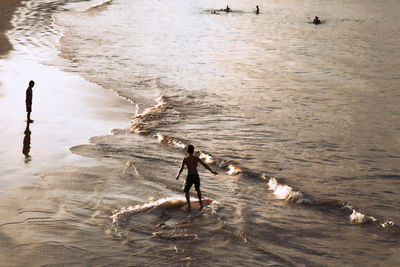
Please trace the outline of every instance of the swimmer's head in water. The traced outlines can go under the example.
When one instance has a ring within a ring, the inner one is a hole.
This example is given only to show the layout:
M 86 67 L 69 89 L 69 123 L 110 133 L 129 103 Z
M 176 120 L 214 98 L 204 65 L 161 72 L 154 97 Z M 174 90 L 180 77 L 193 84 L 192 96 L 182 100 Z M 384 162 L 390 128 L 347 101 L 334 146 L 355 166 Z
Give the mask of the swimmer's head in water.
M 187 151 L 189 154 L 193 154 L 194 152 L 194 146 L 192 145 L 188 145 L 187 150 Z

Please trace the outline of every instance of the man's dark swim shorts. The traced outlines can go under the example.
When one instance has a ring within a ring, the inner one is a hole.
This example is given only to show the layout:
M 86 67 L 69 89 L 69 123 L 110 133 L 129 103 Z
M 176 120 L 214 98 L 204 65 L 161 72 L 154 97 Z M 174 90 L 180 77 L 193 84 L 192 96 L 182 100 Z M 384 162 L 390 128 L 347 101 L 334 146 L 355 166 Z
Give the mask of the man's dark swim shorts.
M 193 184 L 195 185 L 195 189 L 197 192 L 200 188 L 200 180 L 199 176 L 197 172 L 193 173 L 188 173 L 187 177 L 186 177 L 183 189 L 184 193 L 189 192 L 190 189 Z
M 30 104 L 26 104 L 26 112 L 32 112 L 32 105 Z

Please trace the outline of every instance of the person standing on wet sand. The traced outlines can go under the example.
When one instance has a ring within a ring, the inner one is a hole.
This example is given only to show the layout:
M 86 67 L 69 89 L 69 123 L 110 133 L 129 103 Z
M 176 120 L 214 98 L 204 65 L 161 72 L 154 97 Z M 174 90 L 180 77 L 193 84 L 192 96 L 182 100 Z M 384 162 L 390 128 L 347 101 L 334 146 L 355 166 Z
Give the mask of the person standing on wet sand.
M 200 179 L 197 171 L 197 167 L 198 163 L 200 163 L 213 174 L 218 174 L 214 171 L 205 163 L 198 157 L 193 155 L 194 151 L 194 145 L 189 145 L 187 149 L 188 156 L 183 159 L 180 168 L 176 177 L 176 180 L 179 180 L 179 177 L 183 170 L 186 165 L 188 171 L 183 190 L 187 201 L 187 210 L 190 211 L 191 207 L 189 191 L 192 185 L 195 184 L 195 190 L 197 191 L 197 195 L 199 200 L 200 208 L 201 209 L 203 208 L 203 204 L 201 198 L 200 183 Z
M 29 83 L 29 85 L 26 91 L 26 98 L 25 103 L 26 103 L 27 121 L 29 123 L 33 123 L 33 119 L 32 121 L 30 117 L 32 110 L 32 100 L 33 94 L 32 87 L 33 89 L 35 82 L 31 80 Z

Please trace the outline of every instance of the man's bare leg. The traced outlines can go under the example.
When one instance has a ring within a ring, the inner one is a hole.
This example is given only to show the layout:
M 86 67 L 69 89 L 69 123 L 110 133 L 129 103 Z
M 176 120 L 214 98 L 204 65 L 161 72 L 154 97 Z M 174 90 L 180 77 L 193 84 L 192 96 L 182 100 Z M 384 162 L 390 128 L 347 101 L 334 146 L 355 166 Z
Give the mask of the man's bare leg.
M 190 197 L 189 192 L 185 192 L 185 196 L 187 201 L 187 210 L 190 211 L 191 209 Z
M 204 209 L 203 208 L 203 206 L 201 194 L 200 188 L 197 192 L 198 197 L 200 206 L 200 210 Z
M 32 123 L 33 121 L 33 119 L 32 121 L 30 117 L 31 113 L 32 112 L 27 112 L 27 121 L 28 123 Z

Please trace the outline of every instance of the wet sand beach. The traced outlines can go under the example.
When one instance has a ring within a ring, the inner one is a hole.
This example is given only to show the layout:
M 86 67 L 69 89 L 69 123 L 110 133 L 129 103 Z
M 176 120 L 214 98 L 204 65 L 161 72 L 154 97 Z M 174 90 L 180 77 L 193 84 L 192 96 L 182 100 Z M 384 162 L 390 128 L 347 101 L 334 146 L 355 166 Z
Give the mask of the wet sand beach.
M 64 169 L 73 166 L 94 166 L 98 163 L 94 160 L 72 154 L 69 148 L 74 145 L 88 143 L 91 136 L 106 134 L 114 128 L 124 128 L 135 110 L 133 105 L 112 92 L 87 81 L 75 74 L 63 72 L 51 62 L 58 59 L 55 47 L 58 36 L 54 35 L 53 50 L 49 48 L 47 54 L 30 49 L 26 50 L 21 49 L 20 43 L 23 39 L 7 40 L 6 31 L 13 30 L 10 20 L 20 1 L 0 1 L 0 8 L 0 76 L 0 181 L 1 185 L 0 194 L 1 201 L 0 214 L 0 262 L 5 266 L 35 265 L 35 259 L 45 255 L 35 252 L 30 253 L 28 249 L 19 249 L 28 243 L 33 247 L 41 241 L 34 237 L 29 225 L 33 222 L 24 217 L 24 209 L 35 203 L 41 196 L 36 195 L 42 179 L 40 174 L 51 171 L 64 172 Z M 30 80 L 34 80 L 32 114 L 33 123 L 26 123 L 25 92 Z M 46 208 L 38 203 L 37 209 Z M 50 258 L 58 258 L 54 253 Z M 33 36 L 24 36 L 27 40 Z
M 18 181 L 19 172 L 26 172 L 33 174 L 40 169 L 60 167 L 74 158 L 69 150 L 72 145 L 88 142 L 89 137 L 99 134 L 105 134 L 115 127 L 122 127 L 127 123 L 134 112 L 134 106 L 113 93 L 85 80 L 77 75 L 63 72 L 51 62 L 59 60 L 55 48 L 58 35 L 53 37 L 53 50 L 48 49 L 48 53 L 36 52 L 32 49 L 22 50 L 17 41 L 2 38 L 3 45 L 1 51 L 3 57 L 0 62 L 0 110 L 1 130 L 0 136 L 2 144 L 1 149 L 3 157 L 1 170 L 3 180 L 8 176 L 14 177 L 13 181 Z M 31 135 L 31 140 L 29 156 L 23 155 L 23 143 L 27 127 L 25 105 L 25 92 L 31 79 L 36 83 L 33 89 L 33 107 L 32 118 L 34 122 L 29 124 Z M 1 5 L 5 7 L 2 11 L 2 37 L 5 31 L 11 29 L 10 19 L 19 1 L 2 1 Z M 11 45 L 6 45 L 14 42 L 14 51 Z M 24 36 L 28 39 L 33 36 Z

